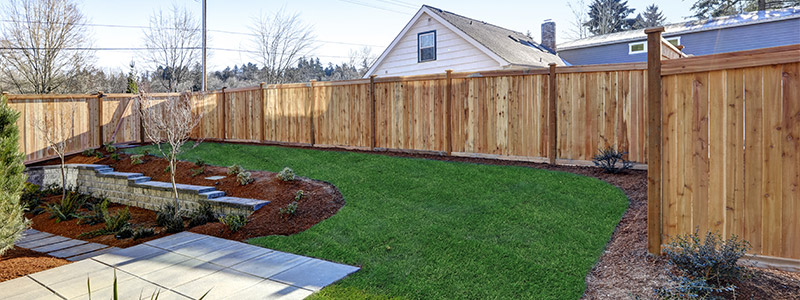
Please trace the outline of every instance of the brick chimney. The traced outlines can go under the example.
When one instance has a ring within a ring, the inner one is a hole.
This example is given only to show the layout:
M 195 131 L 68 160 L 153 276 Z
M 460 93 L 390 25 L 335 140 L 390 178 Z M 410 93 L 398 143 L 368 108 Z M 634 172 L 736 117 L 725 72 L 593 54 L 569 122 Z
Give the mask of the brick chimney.
M 555 53 L 557 51 L 556 46 L 556 26 L 555 22 L 550 19 L 546 19 L 541 26 L 541 44 L 551 50 Z

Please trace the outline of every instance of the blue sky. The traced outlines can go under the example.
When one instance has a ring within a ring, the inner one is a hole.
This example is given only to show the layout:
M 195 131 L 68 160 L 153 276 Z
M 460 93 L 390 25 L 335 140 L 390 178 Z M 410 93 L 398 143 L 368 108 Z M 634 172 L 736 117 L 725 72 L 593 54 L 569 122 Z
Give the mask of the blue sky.
M 567 41 L 565 32 L 570 28 L 573 17 L 566 1 L 521 0 L 517 1 L 496 0 L 492 1 L 424 0 L 284 0 L 256 1 L 252 0 L 207 0 L 208 10 L 208 29 L 241 32 L 248 32 L 253 19 L 261 13 L 271 13 L 282 8 L 291 13 L 297 12 L 304 21 L 312 26 L 318 41 L 312 56 L 319 56 L 323 63 L 331 62 L 336 63 L 346 60 L 349 51 L 369 44 L 374 55 L 379 55 L 413 16 L 421 5 L 425 4 L 517 31 L 524 32 L 530 30 L 535 40 L 540 41 L 540 24 L 547 19 L 553 19 L 557 24 L 559 42 Z M 139 0 L 135 1 L 103 0 L 85 0 L 80 2 L 82 11 L 90 23 L 146 26 L 152 13 L 161 8 L 167 9 L 174 3 L 187 6 L 200 18 L 201 0 Z M 96 47 L 142 47 L 142 29 L 90 27 L 89 31 Z M 693 0 L 679 1 L 629 0 L 628 6 L 639 11 L 656 2 L 663 11 L 669 22 L 679 22 L 689 15 Z M 97 51 L 96 56 L 96 65 L 110 69 L 126 69 L 129 62 L 137 56 L 135 52 L 107 51 Z M 209 32 L 209 47 L 237 49 L 250 49 L 248 36 L 225 33 Z M 209 58 L 209 70 L 221 69 L 227 66 L 254 61 L 247 53 L 224 51 L 214 51 Z

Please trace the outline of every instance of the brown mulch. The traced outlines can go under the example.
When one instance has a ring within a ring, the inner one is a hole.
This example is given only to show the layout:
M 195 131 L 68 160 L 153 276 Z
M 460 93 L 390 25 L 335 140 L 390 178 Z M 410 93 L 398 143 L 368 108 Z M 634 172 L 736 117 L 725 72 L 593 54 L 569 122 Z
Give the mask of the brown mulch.
M 70 262 L 64 259 L 56 258 L 45 254 L 22 248 L 17 247 L 9 250 L 0 257 L 0 282 L 9 280 L 45 270 L 68 264 Z
M 335 214 L 344 204 L 344 200 L 340 192 L 331 183 L 300 177 L 291 182 L 284 182 L 276 178 L 275 173 L 266 171 L 251 171 L 251 176 L 255 181 L 245 186 L 240 185 L 234 176 L 227 176 L 227 167 L 205 166 L 203 174 L 192 176 L 192 169 L 200 168 L 192 162 L 180 161 L 176 170 L 176 183 L 213 186 L 218 190 L 225 192 L 227 196 L 267 200 L 271 202 L 252 214 L 248 219 L 248 224 L 236 232 L 232 232 L 222 223 L 214 223 L 193 227 L 188 231 L 206 234 L 239 241 L 266 235 L 291 235 L 305 230 Z M 168 164 L 166 160 L 153 156 L 144 156 L 142 164 L 132 165 L 130 155 L 120 154 L 121 160 L 117 161 L 107 156 L 101 159 L 76 154 L 68 157 L 65 163 L 85 163 L 110 165 L 115 171 L 142 173 L 156 181 L 170 182 L 170 173 L 165 171 Z M 294 201 L 297 190 L 303 190 L 304 196 L 300 201 L 295 216 L 280 215 L 279 210 Z M 155 213 L 148 210 L 131 207 L 132 215 L 135 211 L 144 211 L 147 215 L 143 223 L 151 227 L 155 226 Z M 37 228 L 37 223 L 48 225 L 53 223 L 34 220 L 34 228 L 53 233 L 59 229 Z M 127 239 L 121 247 L 131 246 L 147 240 L 133 241 Z M 35 165 L 54 165 L 60 163 L 54 159 Z M 221 174 L 225 178 L 218 180 L 208 180 L 204 178 Z M 98 243 L 115 244 L 114 237 L 106 236 L 112 240 L 98 241 Z M 63 229 L 68 233 L 79 229 Z M 137 223 L 135 219 L 130 223 Z M 160 234 L 154 238 L 164 236 Z M 45 218 L 50 215 L 45 213 Z M 161 228 L 156 228 L 158 233 Z

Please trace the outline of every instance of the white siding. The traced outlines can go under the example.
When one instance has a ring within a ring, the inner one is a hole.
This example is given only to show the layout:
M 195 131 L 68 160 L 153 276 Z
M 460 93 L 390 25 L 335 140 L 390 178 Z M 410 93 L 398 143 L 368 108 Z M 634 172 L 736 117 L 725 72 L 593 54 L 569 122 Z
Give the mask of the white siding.
M 443 73 L 448 69 L 460 72 L 490 70 L 501 69 L 500 64 L 430 16 L 424 12 L 375 69 L 374 74 L 378 76 L 402 76 L 426 74 Z M 417 34 L 436 29 L 437 59 L 433 61 L 417 63 Z

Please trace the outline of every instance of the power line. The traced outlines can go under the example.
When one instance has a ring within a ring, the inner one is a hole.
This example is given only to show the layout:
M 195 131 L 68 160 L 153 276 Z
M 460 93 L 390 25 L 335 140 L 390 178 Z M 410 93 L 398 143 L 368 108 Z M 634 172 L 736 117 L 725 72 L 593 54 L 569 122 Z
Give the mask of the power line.
M 399 11 L 392 9 L 373 5 L 361 2 L 350 0 L 338 0 L 340 1 L 349 3 L 363 6 L 372 8 L 386 11 L 400 14 L 404 15 L 408 15 L 408 13 Z
M 418 6 L 407 4 L 402 2 L 398 2 L 385 0 L 377 0 L 377 1 L 393 5 L 399 6 L 405 8 L 416 9 L 417 7 Z
M 101 24 L 89 23 L 76 23 L 71 25 L 94 27 L 116 28 L 137 29 L 152 29 L 183 30 L 197 30 L 195 29 L 176 28 L 164 27 L 155 27 L 136 25 Z M 385 46 L 358 43 L 334 41 L 322 40 L 313 40 L 316 42 L 331 44 L 336 44 L 358 46 L 379 47 L 383 48 Z M 0 22 L 14 23 L 43 24 L 67 25 L 67 23 L 55 22 L 29 21 L 9 20 L 0 20 Z M 258 34 L 241 32 L 209 29 L 208 32 L 214 32 L 219 33 L 240 35 L 249 36 L 258 36 Z
M 22 50 L 45 51 L 59 50 L 72 51 L 139 51 L 162 50 L 164 48 L 144 47 L 68 47 L 60 48 L 50 47 L 52 48 L 44 47 L 0 47 L 0 50 Z M 235 52 L 257 54 L 261 53 L 260 51 L 239 49 L 221 48 L 211 48 L 210 46 L 209 50 Z M 168 50 L 201 50 L 203 47 L 172 47 Z M 340 58 L 350 58 L 347 56 L 321 55 L 310 55 L 309 57 Z

